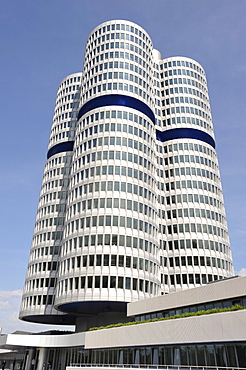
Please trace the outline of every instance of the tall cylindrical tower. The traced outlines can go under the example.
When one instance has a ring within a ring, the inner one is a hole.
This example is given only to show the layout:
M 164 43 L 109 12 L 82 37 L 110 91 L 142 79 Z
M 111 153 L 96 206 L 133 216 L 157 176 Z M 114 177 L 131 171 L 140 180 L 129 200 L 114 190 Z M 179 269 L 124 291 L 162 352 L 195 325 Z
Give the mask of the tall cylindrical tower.
M 162 292 L 169 292 L 193 287 L 233 275 L 233 268 L 219 171 L 217 155 L 215 149 L 214 135 L 205 72 L 199 63 L 189 58 L 180 57 L 166 58 L 160 62 L 161 101 L 162 111 L 162 122 L 157 131 L 157 140 L 158 186 L 161 196 L 159 216 L 166 221 L 166 227 L 161 229 L 164 236 L 161 246 L 162 253 L 161 264 L 162 274 L 161 272 Z
M 33 237 L 20 312 L 20 318 L 24 320 L 44 323 L 63 324 L 74 324 L 75 320 L 71 317 L 55 310 L 53 306 L 57 283 L 60 255 L 63 238 L 63 232 L 67 203 L 67 196 L 70 174 L 71 163 L 73 150 L 74 132 L 76 125 L 77 108 L 80 94 L 81 77 L 82 73 L 77 73 L 70 75 L 62 81 L 58 89 L 47 155 L 47 160 L 45 166 Z
M 83 72 L 71 75 L 63 80 L 58 90 L 57 98 L 28 268 L 20 314 L 23 320 L 47 323 L 76 323 L 79 331 L 94 325 L 102 325 L 126 320 L 126 303 L 197 286 L 234 275 L 226 221 L 205 73 L 200 64 L 191 59 L 183 57 L 162 58 L 160 52 L 154 49 L 149 35 L 141 27 L 131 22 L 118 20 L 103 23 L 93 30 L 88 39 L 85 52 Z
M 86 47 L 84 65 L 81 104 L 76 132 L 66 221 L 58 287 L 55 304 L 58 309 L 69 313 L 74 311 L 85 314 L 100 314 L 110 312 L 111 319 L 114 312 L 125 311 L 127 302 L 159 294 L 159 275 L 156 182 L 155 139 L 155 117 L 151 108 L 153 104 L 153 73 L 152 42 L 145 31 L 131 22 L 121 21 L 103 23 L 90 34 Z

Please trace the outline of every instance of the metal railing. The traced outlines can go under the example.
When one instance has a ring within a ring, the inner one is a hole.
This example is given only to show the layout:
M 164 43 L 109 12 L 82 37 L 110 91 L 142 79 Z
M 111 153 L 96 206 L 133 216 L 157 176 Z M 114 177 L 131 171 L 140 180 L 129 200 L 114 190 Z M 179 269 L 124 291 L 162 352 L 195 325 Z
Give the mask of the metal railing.
M 72 363 L 66 368 L 74 368 L 78 367 L 85 368 L 95 368 L 99 369 L 102 368 L 102 369 L 106 368 L 125 369 L 141 369 L 174 370 L 246 370 L 246 367 L 236 367 L 238 366 L 231 367 L 225 366 L 227 367 L 219 366 L 200 366 L 178 365 L 166 365 L 136 364 L 85 364 L 81 363 L 77 364 L 76 363 Z

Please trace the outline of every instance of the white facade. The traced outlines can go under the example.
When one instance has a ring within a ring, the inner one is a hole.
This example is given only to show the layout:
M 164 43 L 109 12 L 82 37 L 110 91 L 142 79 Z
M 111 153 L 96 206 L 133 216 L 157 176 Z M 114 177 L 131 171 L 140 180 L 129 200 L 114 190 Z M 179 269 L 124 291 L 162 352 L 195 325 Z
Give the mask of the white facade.
M 20 318 L 31 321 L 57 323 L 75 323 L 75 315 L 79 315 L 87 321 L 103 314 L 102 323 L 110 313 L 111 321 L 118 321 L 120 313 L 124 317 L 127 303 L 198 286 L 234 275 L 221 186 L 205 72 L 199 63 L 189 58 L 177 57 L 162 59 L 145 30 L 131 22 L 118 20 L 103 23 L 93 30 L 88 39 L 85 52 L 83 72 L 71 75 L 64 79 L 59 87 L 48 149 L 48 157 L 45 169 L 21 309 Z
M 163 296 L 155 297 L 139 302 L 128 303 L 128 316 L 133 316 L 140 321 L 119 327 L 101 328 L 91 331 L 69 334 L 61 333 L 41 333 L 32 335 L 23 333 L 4 335 L 0 335 L 0 347 L 5 349 L 5 353 L 0 353 L 0 361 L 4 359 L 11 365 L 14 356 L 18 355 L 18 364 L 22 361 L 24 370 L 39 369 L 44 369 L 47 362 L 51 363 L 53 369 L 100 368 L 148 368 L 152 367 L 170 369 L 182 367 L 182 369 L 246 369 L 246 345 L 245 341 L 246 323 L 246 277 L 233 277 L 192 289 L 188 289 Z M 197 316 L 181 317 L 175 316 L 184 313 L 197 313 Z M 169 319 L 146 322 L 141 320 L 169 317 Z M 9 349 L 15 350 L 11 358 L 7 357 L 6 352 Z M 208 312 L 211 308 L 216 310 Z M 158 316 L 161 312 L 164 316 Z

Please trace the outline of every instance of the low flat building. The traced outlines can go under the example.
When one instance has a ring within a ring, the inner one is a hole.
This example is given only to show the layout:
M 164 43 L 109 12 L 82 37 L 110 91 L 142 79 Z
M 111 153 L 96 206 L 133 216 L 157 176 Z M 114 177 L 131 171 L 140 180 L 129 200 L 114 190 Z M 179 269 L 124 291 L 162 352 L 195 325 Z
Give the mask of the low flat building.
M 74 370 L 82 367 L 91 368 L 108 367 L 116 369 L 122 367 L 131 369 L 136 367 L 143 368 L 187 369 L 246 369 L 246 305 L 246 277 L 236 277 L 229 279 L 223 280 L 192 289 L 128 304 L 127 316 L 133 320 L 131 323 L 96 329 L 84 332 L 68 334 L 60 332 L 56 332 L 33 334 L 18 334 L 0 335 L 0 347 L 17 351 L 25 351 L 23 370 L 43 370 L 48 363 L 52 363 L 52 369 L 66 370 Z M 4 360 L 4 354 L 0 354 L 0 360 Z

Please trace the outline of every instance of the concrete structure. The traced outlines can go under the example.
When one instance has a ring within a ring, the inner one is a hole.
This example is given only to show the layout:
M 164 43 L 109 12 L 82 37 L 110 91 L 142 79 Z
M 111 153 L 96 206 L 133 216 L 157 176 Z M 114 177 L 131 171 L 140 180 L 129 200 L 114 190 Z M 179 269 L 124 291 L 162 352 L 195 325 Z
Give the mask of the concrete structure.
M 246 368 L 246 310 L 246 278 L 232 278 L 234 273 L 226 220 L 205 72 L 200 64 L 190 58 L 182 57 L 162 58 L 161 53 L 153 48 L 152 42 L 145 30 L 131 22 L 119 20 L 104 23 L 95 28 L 89 36 L 85 51 L 83 71 L 68 76 L 61 83 L 58 90 L 39 203 L 19 318 L 31 322 L 76 325 L 76 333 L 71 334 L 54 332 L 31 335 L 20 334 L 0 336 L 0 346 L 4 349 L 25 349 L 24 370 L 43 370 L 50 362 L 53 369 L 62 370 L 84 366 L 89 368 L 152 367 L 172 368 L 233 369 Z M 150 319 L 161 319 L 176 315 L 218 308 L 230 308 L 236 304 L 240 305 L 241 309 L 172 319 L 146 323 Z M 90 327 L 137 320 L 142 323 L 87 332 Z
M 126 303 L 132 302 L 203 285 L 209 282 L 233 276 L 233 268 L 221 186 L 205 72 L 199 63 L 191 59 L 183 57 L 162 58 L 160 52 L 154 49 L 151 39 L 144 29 L 128 21 L 109 21 L 95 28 L 90 35 L 86 45 L 83 71 L 69 76 L 62 81 L 58 90 L 41 192 L 20 313 L 21 319 L 33 322 L 60 324 L 76 324 L 79 330 L 95 325 L 126 320 Z
M 43 369 L 45 363 L 52 363 L 52 369 L 74 369 L 84 367 L 89 368 L 108 367 L 117 369 L 123 366 L 127 368 L 139 367 L 148 368 L 153 366 L 168 369 L 188 368 L 201 369 L 246 369 L 246 343 L 245 339 L 246 327 L 246 309 L 235 311 L 221 312 L 194 316 L 123 326 L 71 334 L 62 333 L 55 335 L 43 333 L 33 335 L 15 334 L 0 337 L 0 347 L 7 349 L 25 349 L 24 366 L 26 370 L 32 369 L 31 363 L 35 363 L 34 369 Z M 173 293 L 163 296 L 151 298 L 143 301 L 141 305 L 137 302 L 128 304 L 128 315 L 131 315 L 131 319 L 142 320 L 172 316 L 178 314 L 192 312 L 214 308 L 229 308 L 236 304 L 246 307 L 246 277 L 237 277 L 212 283 L 205 286 Z M 4 358 L 0 353 L 0 360 Z

